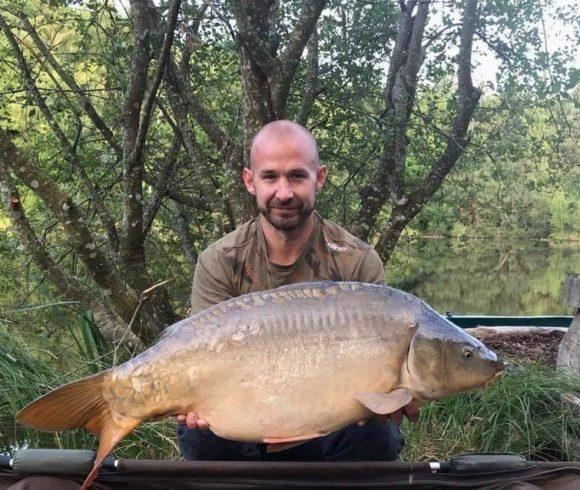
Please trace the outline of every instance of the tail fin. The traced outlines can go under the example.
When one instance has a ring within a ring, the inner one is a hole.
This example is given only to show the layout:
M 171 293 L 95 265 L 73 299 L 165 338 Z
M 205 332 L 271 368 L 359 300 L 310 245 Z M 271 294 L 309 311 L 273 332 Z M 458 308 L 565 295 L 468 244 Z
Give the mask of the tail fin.
M 122 439 L 131 432 L 134 428 L 138 426 L 140 422 L 138 419 L 133 419 L 125 418 L 122 424 L 118 424 L 111 420 L 106 421 L 99 435 L 99 445 L 93 467 L 91 471 L 83 483 L 81 490 L 85 490 L 91 487 L 92 483 L 97 477 L 102 463 L 105 458 Z
M 102 395 L 102 385 L 108 373 L 104 372 L 70 383 L 69 383 L 52 391 L 32 402 L 22 409 L 16 416 L 17 421 L 36 429 L 47 431 L 55 431 L 75 429 L 83 427 L 95 434 L 99 435 L 106 420 L 110 418 L 110 411 Z
M 40 430 L 55 431 L 75 429 L 83 427 L 99 437 L 99 445 L 93 468 L 83 484 L 82 489 L 89 488 L 96 477 L 102 462 L 109 452 L 115 447 L 117 443 L 133 430 L 142 420 L 130 417 L 113 417 L 110 408 L 102 395 L 103 385 L 108 378 L 107 371 L 67 384 L 52 391 L 29 404 L 16 415 L 16 419 L 23 424 Z

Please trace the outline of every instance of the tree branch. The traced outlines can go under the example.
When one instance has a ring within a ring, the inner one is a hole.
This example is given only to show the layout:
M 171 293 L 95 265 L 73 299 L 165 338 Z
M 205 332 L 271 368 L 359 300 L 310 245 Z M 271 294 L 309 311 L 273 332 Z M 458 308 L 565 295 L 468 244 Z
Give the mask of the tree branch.
M 187 69 L 189 66 L 191 55 L 193 52 L 196 41 L 194 40 L 198 35 L 199 29 L 209 6 L 208 4 L 204 4 L 199 9 L 193 8 L 194 16 L 191 27 L 187 29 L 180 67 L 181 73 L 187 73 Z
M 301 125 L 306 126 L 316 97 L 322 92 L 322 90 L 319 85 L 319 64 L 318 41 L 318 35 L 316 29 L 315 29 L 308 42 L 308 71 L 306 76 L 307 90 L 304 96 L 299 116 L 298 116 L 297 120 Z
M 416 92 L 417 76 L 422 60 L 421 45 L 428 13 L 429 3 L 424 1 L 419 2 L 416 14 L 412 16 L 417 0 L 410 0 L 403 8 L 399 22 L 384 94 L 386 108 L 379 118 L 379 124 L 386 125 L 384 136 L 383 153 L 380 163 L 368 186 L 361 191 L 361 206 L 351 229 L 359 238 L 366 240 L 375 224 L 380 211 L 385 204 L 391 197 L 396 201 L 401 200 L 405 190 L 404 178 L 408 144 L 407 135 L 408 124 Z
M 189 215 L 184 207 L 180 203 L 176 203 L 176 212 L 175 212 L 178 231 L 181 239 L 182 248 L 192 267 L 197 263 L 198 253 L 195 246 L 193 237 L 191 234 L 189 226 Z
M 122 157 L 122 150 L 117 143 L 114 135 L 99 115 L 84 91 L 78 85 L 72 76 L 67 73 L 54 57 L 42 40 L 26 16 L 23 12 L 18 12 L 17 14 L 21 21 L 24 29 L 31 37 L 34 43 L 44 57 L 67 85 L 71 91 L 77 95 L 79 103 L 93 123 L 121 160 Z
M 266 77 L 272 77 L 275 71 L 280 70 L 280 65 L 279 61 L 272 52 L 272 46 L 268 43 L 269 29 L 269 13 L 274 1 L 272 0 L 264 0 L 260 2 L 256 2 L 251 0 L 239 0 L 234 3 L 236 22 L 238 29 L 239 37 L 244 48 L 249 55 Z
M 6 165 L 0 159 L 0 192 L 4 208 L 20 241 L 26 248 L 35 264 L 64 297 L 80 303 L 82 308 L 99 312 L 105 321 L 100 325 L 105 336 L 110 339 L 115 339 L 119 337 L 119 327 L 122 322 L 111 306 L 109 299 L 101 295 L 96 291 L 90 290 L 62 269 L 45 250 L 42 242 L 36 235 L 26 215 L 17 187 L 13 183 Z
M 465 0 L 458 60 L 458 69 L 457 110 L 445 150 L 428 174 L 419 185 L 415 194 L 396 203 L 393 207 L 387 224 L 380 236 L 376 248 L 383 260 L 388 260 L 394 249 L 404 227 L 415 217 L 425 204 L 441 186 L 444 179 L 462 154 L 468 142 L 466 136 L 469 125 L 481 94 L 472 84 L 471 69 L 472 44 L 477 18 L 477 0 Z
M 143 236 L 142 191 L 143 165 L 142 156 L 135 152 L 139 130 L 141 109 L 146 88 L 150 57 L 147 26 L 150 8 L 148 0 L 134 0 L 132 4 L 134 16 L 134 33 L 135 45 L 132 58 L 130 76 L 123 106 L 123 232 L 120 250 L 120 254 L 129 279 L 133 285 L 140 284 L 144 267 L 145 256 Z
M 397 33 L 393 50 L 389 64 L 389 68 L 384 93 L 385 105 L 386 107 L 383 113 L 379 116 L 379 120 L 385 117 L 393 105 L 392 100 L 392 95 L 393 87 L 396 81 L 396 74 L 405 63 L 407 46 L 410 40 L 414 21 L 412 13 L 418 0 L 409 0 L 406 6 L 402 4 L 402 10 L 397 29 Z
M 189 104 L 193 101 L 190 97 L 191 92 L 180 92 L 182 85 L 181 78 L 174 74 L 168 76 L 168 82 L 167 93 L 170 105 L 176 120 L 177 125 L 173 129 L 179 137 L 187 156 L 189 163 L 195 171 L 195 181 L 199 183 L 208 201 L 215 203 L 218 199 L 215 188 L 211 182 L 210 169 L 206 158 L 202 155 L 197 147 L 195 133 L 188 119 L 188 113 L 193 113 Z M 205 108 L 199 105 L 200 112 L 196 114 L 207 124 L 208 136 L 211 134 L 216 137 L 215 143 L 218 149 L 222 151 L 226 149 L 229 143 L 226 136 L 207 113 L 207 120 Z M 174 188 L 166 188 L 167 195 L 172 199 L 182 203 L 203 208 L 207 207 L 207 200 L 202 204 L 199 200 L 193 200 L 180 193 Z M 186 72 L 188 66 L 184 65 L 182 71 Z M 175 65 L 169 70 L 176 70 Z
M 195 136 L 188 122 L 188 113 L 197 122 L 226 162 L 240 154 L 241 150 L 230 139 L 203 105 L 195 94 L 193 88 L 189 85 L 188 76 L 189 49 L 186 41 L 186 47 L 180 68 L 170 59 L 166 72 L 167 91 L 170 104 L 180 130 L 183 144 L 190 160 L 194 162 L 200 160 L 199 155 L 195 148 Z M 195 21 L 190 34 L 195 35 L 205 12 L 205 7 L 212 4 L 206 1 L 206 6 L 202 7 L 197 11 Z M 159 21 L 159 15 L 155 11 L 151 16 L 149 25 L 151 31 L 156 32 L 155 27 Z M 152 44 L 155 52 L 159 53 L 161 49 L 161 39 L 154 37 Z M 168 190 L 170 197 L 173 190 Z M 207 177 L 207 171 L 202 173 Z M 183 198 L 178 201 L 184 202 Z
M 22 201 L 16 186 L 14 185 L 4 162 L 0 159 L 0 190 L 2 194 L 2 201 L 5 211 L 12 223 L 21 243 L 25 246 L 37 266 L 59 290 L 64 296 L 74 301 L 79 301 L 86 306 L 90 304 L 89 298 L 91 294 L 75 278 L 65 273 L 46 252 L 42 242 L 36 235 L 30 224 L 22 205 Z
M 227 207 L 228 196 L 221 197 L 216 195 L 216 190 L 211 177 L 211 170 L 206 158 L 201 154 L 197 147 L 195 134 L 189 120 L 188 115 L 198 123 L 221 155 L 227 168 L 229 160 L 235 159 L 241 152 L 236 144 L 232 142 L 219 126 L 195 95 L 188 81 L 190 51 L 194 44 L 186 41 L 186 45 L 179 69 L 174 62 L 170 61 L 166 72 L 167 92 L 169 102 L 176 121 L 176 125 L 163 109 L 164 115 L 180 138 L 195 176 L 194 181 L 199 184 L 206 199 L 192 198 L 180 192 L 173 187 L 168 187 L 166 191 L 168 196 L 175 201 L 199 209 L 208 209 L 209 203 L 215 207 L 220 200 L 225 201 L 224 205 Z M 201 8 L 196 13 L 194 25 L 188 33 L 192 36 L 196 35 L 205 9 Z M 154 51 L 159 52 L 161 44 L 160 38 L 153 38 Z M 150 29 L 155 32 L 153 27 L 158 20 L 156 17 L 151 17 Z
M 148 289 L 153 282 L 145 266 L 145 244 L 143 230 L 143 188 L 144 168 L 143 153 L 136 151 L 141 123 L 142 110 L 146 92 L 149 68 L 151 59 L 150 44 L 152 33 L 149 27 L 150 18 L 156 16 L 156 6 L 148 0 L 132 0 L 134 17 L 133 26 L 135 42 L 129 79 L 123 107 L 123 232 L 120 250 L 121 259 L 124 266 L 123 272 L 127 281 L 135 290 L 142 291 Z M 147 302 L 142 305 L 143 314 L 138 328 L 148 335 L 178 320 L 171 306 L 165 288 L 157 288 L 152 294 L 147 296 Z M 154 340 L 154 336 L 142 337 L 146 341 Z M 164 56 L 161 51 L 158 59 L 163 60 Z
M 53 116 L 46 103 L 35 84 L 23 54 L 5 20 L 0 13 L 0 25 L 11 46 L 21 72 L 25 83 L 32 98 L 40 109 L 59 142 L 64 153 L 76 174 L 77 174 L 91 199 L 104 226 L 109 239 L 109 244 L 112 252 L 116 253 L 118 249 L 118 237 L 116 227 L 114 221 L 102 201 L 101 197 L 84 170 L 81 163 L 78 161 L 75 150 L 64 133 L 56 120 Z
M 417 82 L 417 74 L 421 65 L 422 57 L 421 47 L 429 5 L 428 1 L 419 2 L 416 15 L 414 19 L 411 35 L 406 51 L 406 60 L 401 72 L 397 74 L 393 90 L 394 122 L 396 126 L 394 142 L 394 147 L 392 186 L 395 200 L 400 200 L 406 190 L 404 181 L 408 141 L 407 136 L 407 127 L 415 98 Z
M 171 199 L 179 203 L 188 205 L 196 209 L 208 211 L 212 208 L 207 201 L 216 202 L 217 198 L 215 191 L 215 186 L 205 184 L 212 181 L 209 175 L 209 164 L 206 157 L 198 150 L 195 134 L 187 120 L 187 107 L 175 100 L 171 104 L 175 111 L 178 122 L 174 122 L 162 104 L 159 104 L 162 112 L 174 131 L 174 134 L 185 150 L 188 161 L 192 168 L 193 179 L 198 185 L 205 198 L 199 197 L 197 198 L 181 193 L 175 186 L 166 188 L 164 192 Z M 158 182 L 146 174 L 145 179 L 148 184 L 155 188 Z M 170 98 L 174 96 L 170 94 Z
M 320 15 L 326 4 L 326 0 L 305 0 L 302 5 L 301 13 L 292 33 L 288 44 L 279 57 L 281 69 L 274 76 L 272 93 L 273 99 L 273 106 L 278 117 L 283 117 L 287 103 L 290 87 L 303 52 L 306 46 L 308 41 L 315 30 Z
M 208 136 L 210 140 L 214 145 L 218 152 L 224 152 L 228 147 L 230 142 L 225 132 L 221 129 L 216 121 L 212 117 L 207 109 L 202 104 L 194 93 L 192 88 L 186 80 L 183 86 L 180 82 L 180 91 L 184 97 L 188 104 L 189 112 Z M 178 79 L 183 78 L 178 75 Z
M 207 211 L 211 211 L 212 208 L 206 199 L 200 196 L 198 197 L 193 197 L 180 191 L 173 187 L 168 187 L 166 190 L 166 195 L 175 202 L 185 206 L 185 205 L 197 210 Z M 156 181 L 151 175 L 145 174 L 145 182 L 155 189 Z
M 184 115 L 188 111 L 202 128 L 214 146 L 221 152 L 227 147 L 228 140 L 226 135 L 202 104 L 197 97 L 188 82 L 187 73 L 183 66 L 188 66 L 188 58 L 186 49 L 186 55 L 182 61 L 182 67 L 181 71 L 174 61 L 170 59 L 165 74 L 169 95 L 170 103 L 179 125 L 178 113 Z M 163 42 L 160 36 L 157 35 L 158 31 L 157 27 L 161 20 L 157 11 L 152 11 L 148 19 L 148 25 L 149 31 L 153 33 L 152 38 L 152 47 L 157 56 L 161 57 Z M 205 9 L 201 9 L 198 13 L 195 24 L 199 29 L 199 22 L 201 22 L 201 17 Z M 195 29 L 192 33 L 197 33 Z M 183 109 L 187 107 L 187 111 Z
M 445 151 L 422 182 L 418 188 L 420 190 L 409 206 L 420 204 L 423 205 L 440 187 L 443 180 L 460 157 L 469 142 L 465 137 L 474 111 L 478 103 L 481 92 L 473 86 L 471 75 L 471 63 L 473 36 L 475 31 L 477 12 L 477 0 L 466 0 L 465 4 L 458 60 L 458 68 L 457 77 L 458 81 L 457 100 L 458 107 L 453 123 L 452 128 Z
M 144 230 L 143 234 L 145 238 L 148 235 L 151 225 L 160 206 L 163 198 L 167 193 L 167 189 L 170 183 L 170 179 L 174 171 L 177 158 L 181 144 L 180 138 L 176 135 L 173 140 L 172 146 L 167 153 L 165 160 L 157 178 L 154 188 L 154 192 L 149 201 L 144 213 Z
M 141 160 L 144 144 L 150 124 L 150 120 L 158 89 L 166 69 L 174 37 L 174 33 L 180 6 L 182 0 L 174 0 L 169 11 L 165 36 L 157 64 L 157 70 L 153 82 L 150 86 L 144 98 L 143 108 L 141 112 L 138 132 L 131 160 L 136 161 Z
M 137 298 L 126 289 L 125 285 L 98 246 L 80 214 L 77 206 L 69 195 L 63 191 L 35 164 L 23 157 L 13 144 L 5 130 L 0 129 L 0 161 L 6 166 L 10 167 L 20 180 L 33 190 L 60 220 L 66 232 L 75 251 L 86 266 L 88 272 L 96 283 L 104 290 L 114 306 L 117 313 L 125 322 L 129 322 L 137 304 Z M 140 338 L 144 338 L 145 332 L 135 332 Z

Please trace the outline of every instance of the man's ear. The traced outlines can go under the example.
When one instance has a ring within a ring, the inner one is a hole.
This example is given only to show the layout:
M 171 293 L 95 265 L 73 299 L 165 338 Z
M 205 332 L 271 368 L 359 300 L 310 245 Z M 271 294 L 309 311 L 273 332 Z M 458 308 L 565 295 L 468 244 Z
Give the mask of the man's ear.
M 243 180 L 246 188 L 250 194 L 255 195 L 256 193 L 253 181 L 253 171 L 249 168 L 245 167 L 243 170 L 242 177 Z
M 325 183 L 328 171 L 328 168 L 324 165 L 320 165 L 317 171 L 317 175 L 316 190 L 319 191 L 322 189 Z

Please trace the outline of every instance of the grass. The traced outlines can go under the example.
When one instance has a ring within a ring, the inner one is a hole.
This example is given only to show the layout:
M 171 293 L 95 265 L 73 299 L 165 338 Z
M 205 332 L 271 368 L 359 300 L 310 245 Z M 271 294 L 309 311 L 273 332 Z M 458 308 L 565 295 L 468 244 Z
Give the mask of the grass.
M 450 397 L 433 403 L 423 408 L 419 422 L 415 424 L 405 422 L 403 428 L 406 435 L 406 446 L 402 458 L 409 461 L 442 460 L 461 452 L 517 452 L 536 460 L 573 460 L 572 437 L 580 438 L 580 419 L 561 399 L 562 392 L 580 395 L 580 379 L 537 365 L 516 366 L 487 390 Z M 43 433 L 14 425 L 14 414 L 31 400 L 64 383 L 92 373 L 96 366 L 116 357 L 107 354 L 101 339 L 89 339 L 86 319 L 79 326 L 86 329 L 68 348 L 47 345 L 41 335 L 33 345 L 44 345 L 42 349 L 31 349 L 29 338 L 27 344 L 14 336 L 0 330 L 0 452 L 20 447 L 96 448 L 96 438 L 83 430 L 58 433 Z M 167 420 L 162 422 L 143 424 L 114 450 L 118 456 L 128 458 L 179 459 L 180 455 L 176 442 L 175 421 Z
M 103 361 L 115 358 L 110 351 L 103 351 L 104 347 L 102 339 L 91 338 L 88 331 L 87 317 L 80 318 L 78 335 L 71 331 L 74 341 L 71 347 L 60 348 L 52 345 L 46 345 L 47 341 L 40 336 L 31 343 L 45 347 L 32 349 L 20 339 L 0 329 L 0 452 L 9 452 L 19 447 L 78 449 L 95 449 L 97 445 L 97 438 L 84 430 L 46 433 L 27 428 L 15 423 L 14 416 L 26 404 L 56 387 L 95 372 L 95 367 L 104 368 Z M 122 442 L 115 451 L 117 455 L 128 458 L 179 459 L 179 452 L 175 436 L 176 424 L 172 421 L 163 421 L 142 425 Z
M 36 447 L 82 448 L 92 444 L 94 437 L 83 433 L 64 432 L 59 434 L 53 433 L 42 433 L 14 425 L 14 414 L 28 402 L 56 387 L 70 380 L 55 366 L 58 356 L 46 349 L 37 349 L 36 352 L 25 346 L 22 341 L 7 333 L 0 331 L 0 450 L 6 450 L 10 447 L 28 445 Z
M 458 395 L 437 401 L 423 408 L 420 420 L 416 425 L 405 422 L 404 430 L 407 436 L 407 446 L 404 453 L 405 460 L 440 460 L 461 452 L 473 451 L 482 452 L 518 452 L 533 460 L 553 460 L 562 461 L 574 459 L 573 438 L 580 438 L 580 418 L 561 398 L 562 393 L 580 394 L 580 379 L 571 375 L 535 364 L 513 366 L 502 379 L 485 390 Z

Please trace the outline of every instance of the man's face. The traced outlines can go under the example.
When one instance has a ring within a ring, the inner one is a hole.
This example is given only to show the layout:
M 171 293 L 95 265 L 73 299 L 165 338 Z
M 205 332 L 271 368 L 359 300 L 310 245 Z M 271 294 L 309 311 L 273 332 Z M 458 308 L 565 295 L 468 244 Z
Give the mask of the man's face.
M 283 139 L 268 139 L 264 138 L 253 148 L 251 169 L 244 169 L 243 177 L 246 187 L 250 193 L 256 196 L 257 206 L 260 212 L 273 227 L 281 231 L 292 231 L 303 225 L 314 209 L 315 198 L 316 192 L 322 188 L 326 177 L 327 169 L 316 162 L 316 154 L 311 141 L 305 136 L 299 134 L 289 136 Z

